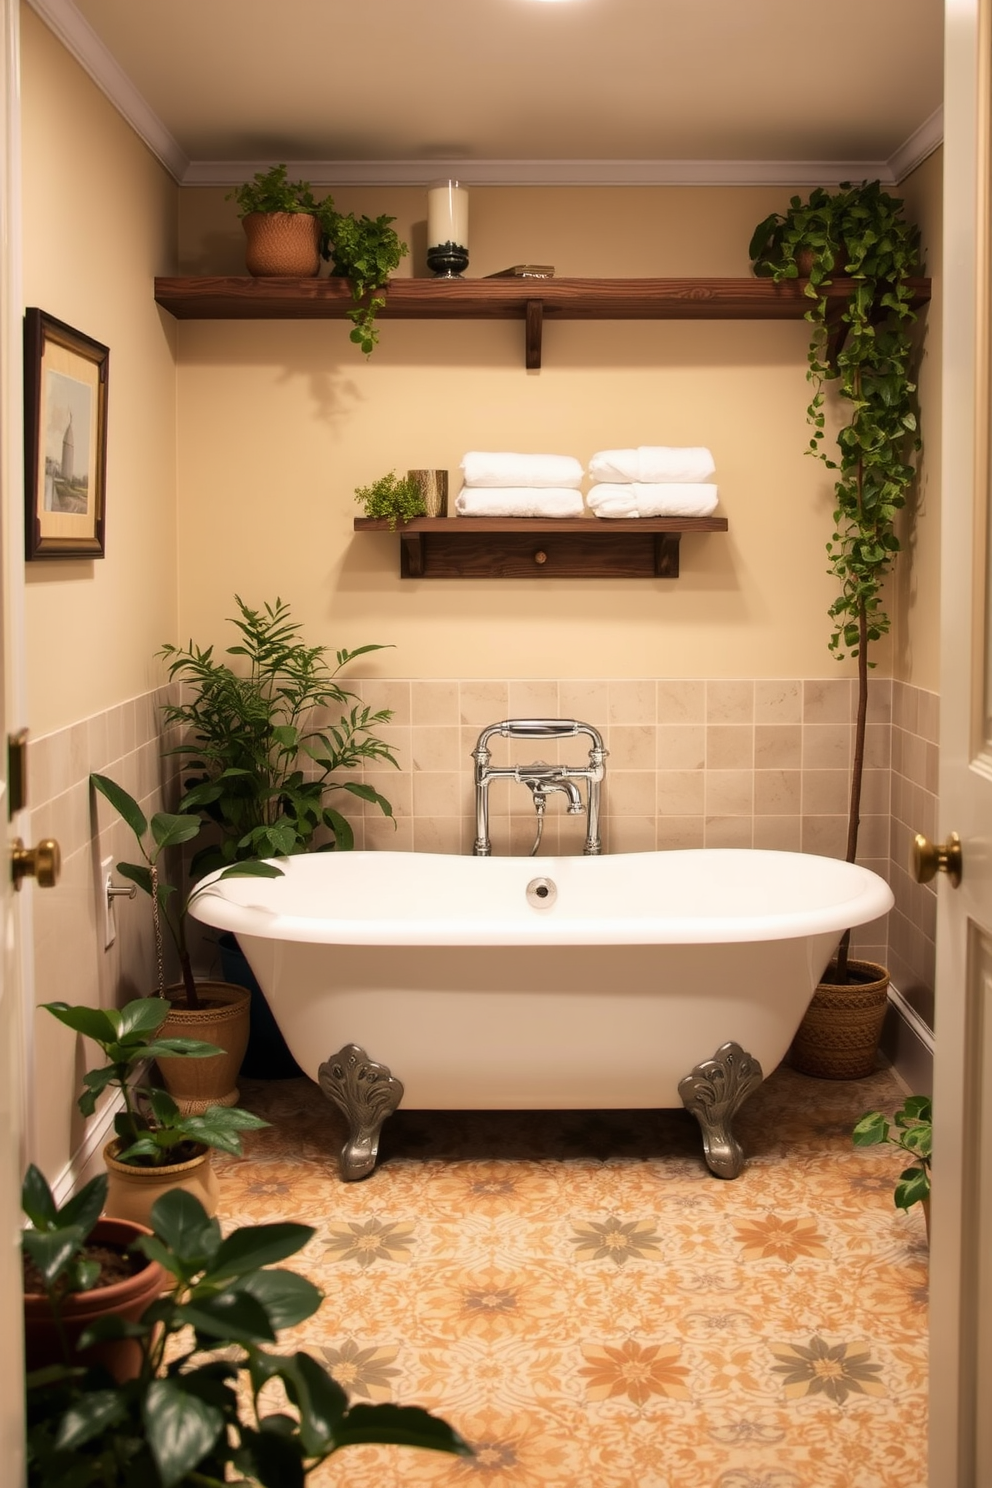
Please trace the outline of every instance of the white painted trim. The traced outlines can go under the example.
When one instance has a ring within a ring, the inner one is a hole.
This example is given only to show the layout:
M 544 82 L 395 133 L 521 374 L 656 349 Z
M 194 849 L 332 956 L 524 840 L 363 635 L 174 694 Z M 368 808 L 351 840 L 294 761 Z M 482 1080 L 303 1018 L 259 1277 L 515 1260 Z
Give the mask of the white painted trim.
M 878 179 L 884 185 L 896 185 L 942 142 L 943 115 L 940 108 L 887 160 L 829 161 L 747 160 L 442 160 L 288 161 L 289 175 L 327 186 L 423 186 L 435 179 L 454 177 L 470 185 L 561 186 L 834 186 L 845 180 Z M 71 0 L 28 0 L 28 4 L 44 21 L 180 185 L 209 187 L 238 185 L 273 162 L 191 160 Z
M 943 143 L 944 113 L 942 105 L 909 137 L 889 159 L 888 165 L 895 183 L 900 183 Z
M 454 178 L 470 186 L 752 186 L 756 185 L 809 186 L 835 186 L 842 180 L 880 179 L 886 185 L 896 184 L 888 161 L 607 160 L 434 160 L 304 161 L 286 162 L 291 178 L 303 177 L 315 184 L 330 186 L 425 186 L 434 180 Z M 261 161 L 192 161 L 181 180 L 183 186 L 218 187 L 236 185 L 271 167 L 271 160 Z
M 177 182 L 181 182 L 189 163 L 187 155 L 71 0 L 27 0 L 30 6 L 52 31 Z
M 117 1114 L 124 1110 L 123 1094 L 119 1091 L 112 1095 L 88 1123 L 81 1142 L 52 1184 L 53 1194 L 57 1205 L 61 1206 L 87 1181 L 103 1169 L 102 1149 L 114 1136 L 114 1120 Z M 135 1075 L 136 1083 L 142 1083 L 147 1069 L 140 1066 Z
M 933 1032 L 926 1023 L 898 990 L 890 984 L 888 991 L 888 1000 L 894 1007 L 899 1016 L 932 1057 L 935 1045 Z

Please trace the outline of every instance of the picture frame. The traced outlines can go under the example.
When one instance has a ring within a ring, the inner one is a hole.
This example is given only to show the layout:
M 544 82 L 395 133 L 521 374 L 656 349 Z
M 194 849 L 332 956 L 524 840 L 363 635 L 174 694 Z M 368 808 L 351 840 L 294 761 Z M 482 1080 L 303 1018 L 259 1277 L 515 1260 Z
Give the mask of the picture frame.
M 25 534 L 26 561 L 45 559 L 92 559 L 105 557 L 107 410 L 109 348 L 37 308 L 26 309 L 24 323 Z

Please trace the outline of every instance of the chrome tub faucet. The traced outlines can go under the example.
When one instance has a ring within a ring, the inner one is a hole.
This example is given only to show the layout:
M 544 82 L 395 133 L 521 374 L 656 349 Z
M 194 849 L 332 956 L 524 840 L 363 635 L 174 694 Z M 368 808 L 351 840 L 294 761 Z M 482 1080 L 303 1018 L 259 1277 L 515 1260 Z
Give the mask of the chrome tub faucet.
M 605 775 L 605 761 L 608 754 L 599 731 L 584 722 L 563 719 L 511 719 L 490 725 L 481 732 L 472 755 L 475 765 L 476 836 L 473 847 L 473 856 L 490 856 L 492 852 L 489 830 L 488 790 L 493 779 L 512 779 L 531 789 L 539 822 L 543 819 L 547 795 L 553 792 L 564 793 L 568 799 L 567 814 L 586 814 L 588 819 L 583 855 L 601 855 L 600 818 L 601 785 Z M 552 765 L 539 761 L 530 765 L 492 766 L 489 742 L 493 736 L 524 740 L 558 740 L 579 735 L 587 735 L 591 741 L 588 764 L 584 766 Z M 585 807 L 577 784 L 578 779 L 585 781 L 587 793 Z

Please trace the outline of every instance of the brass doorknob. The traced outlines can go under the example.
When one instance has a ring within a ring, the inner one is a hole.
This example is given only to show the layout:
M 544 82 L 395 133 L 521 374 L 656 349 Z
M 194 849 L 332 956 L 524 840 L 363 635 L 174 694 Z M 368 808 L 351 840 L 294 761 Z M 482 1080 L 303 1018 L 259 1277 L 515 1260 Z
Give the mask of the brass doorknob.
M 962 858 L 960 838 L 956 832 L 950 832 L 945 844 L 933 844 L 925 835 L 918 833 L 914 836 L 911 859 L 911 870 L 917 882 L 922 884 L 928 882 L 939 872 L 946 873 L 953 887 L 960 885 L 962 874 Z
M 14 888 L 20 890 L 24 877 L 34 877 L 40 889 L 53 887 L 57 884 L 61 868 L 61 854 L 58 842 L 53 839 L 42 839 L 35 848 L 25 849 L 22 839 L 18 838 L 11 843 L 11 868 Z

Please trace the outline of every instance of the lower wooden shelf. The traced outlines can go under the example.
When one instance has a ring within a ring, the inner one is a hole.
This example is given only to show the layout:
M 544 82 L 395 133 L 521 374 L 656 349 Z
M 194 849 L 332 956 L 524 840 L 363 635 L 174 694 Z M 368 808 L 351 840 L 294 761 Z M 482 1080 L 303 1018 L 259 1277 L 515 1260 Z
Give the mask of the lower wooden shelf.
M 437 518 L 420 517 L 395 527 L 400 543 L 400 574 L 402 578 L 677 578 L 679 574 L 679 545 L 683 532 L 720 532 L 729 530 L 726 517 L 674 517 L 643 519 Z M 387 519 L 355 518 L 355 532 L 390 532 Z

